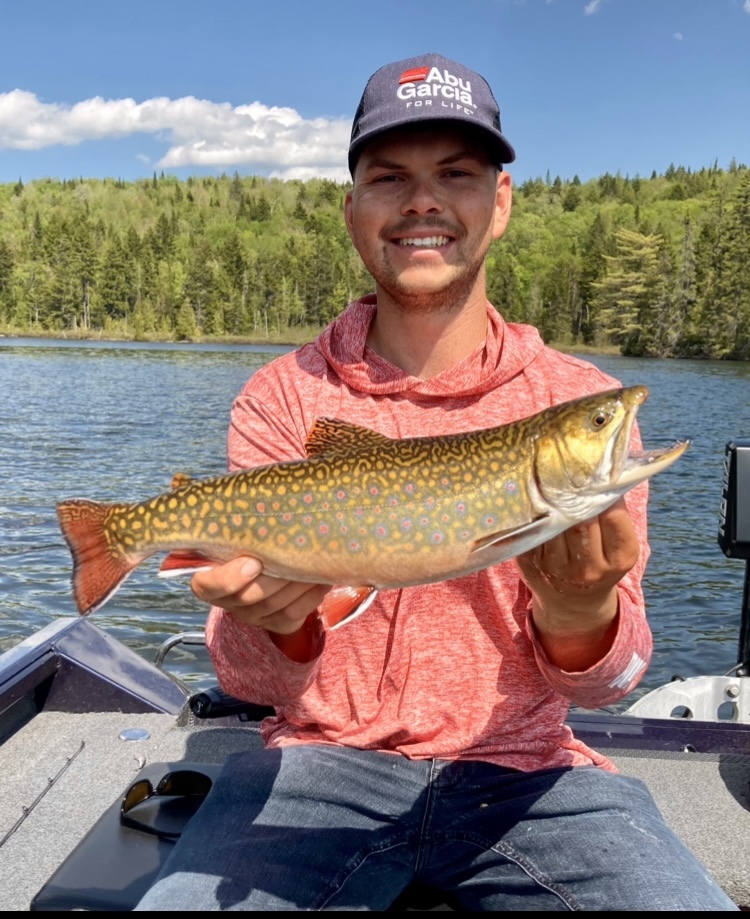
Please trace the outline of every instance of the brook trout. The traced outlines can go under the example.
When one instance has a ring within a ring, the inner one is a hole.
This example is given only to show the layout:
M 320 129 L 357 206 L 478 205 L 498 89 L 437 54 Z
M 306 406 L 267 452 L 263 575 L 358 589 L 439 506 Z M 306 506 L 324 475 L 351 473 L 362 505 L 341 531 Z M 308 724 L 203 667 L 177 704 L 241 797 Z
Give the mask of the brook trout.
M 182 573 L 247 554 L 259 558 L 266 574 L 290 580 L 338 585 L 326 620 L 332 627 L 362 611 L 379 588 L 398 588 L 456 578 L 499 563 L 539 545 L 577 523 L 598 515 L 632 487 L 668 467 L 688 448 L 687 440 L 662 450 L 629 453 L 629 439 L 636 412 L 649 394 L 644 386 L 631 386 L 573 400 L 510 424 L 458 435 L 392 439 L 362 427 L 330 419 L 318 419 L 308 435 L 306 459 L 269 465 L 199 481 L 177 473 L 169 491 L 139 503 L 106 504 L 83 500 L 68 500 L 57 505 L 58 520 L 73 557 L 73 594 L 81 615 L 101 607 L 145 558 L 168 550 L 162 574 Z

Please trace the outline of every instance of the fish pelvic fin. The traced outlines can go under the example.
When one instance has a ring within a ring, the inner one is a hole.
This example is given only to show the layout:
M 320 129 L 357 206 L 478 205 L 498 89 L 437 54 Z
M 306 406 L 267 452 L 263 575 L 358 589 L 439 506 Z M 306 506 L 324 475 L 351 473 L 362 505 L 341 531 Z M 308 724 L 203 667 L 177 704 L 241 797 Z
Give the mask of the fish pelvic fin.
M 73 568 L 72 583 L 74 599 L 80 615 L 86 615 L 100 608 L 117 590 L 142 559 L 133 559 L 111 544 L 106 535 L 105 525 L 110 509 L 110 505 L 85 500 L 72 500 L 57 504 L 57 513 L 62 532 L 73 557 Z
M 305 443 L 305 449 L 308 457 L 342 452 L 349 453 L 354 449 L 359 450 L 376 447 L 381 447 L 392 440 L 368 428 L 331 418 L 317 418 L 307 436 Z
M 349 623 L 364 613 L 374 600 L 377 594 L 377 588 L 369 586 L 360 587 L 340 586 L 335 586 L 326 595 L 319 609 L 319 615 L 329 630 L 334 630 L 345 624 Z
M 475 542 L 471 553 L 475 553 L 502 544 L 508 549 L 508 558 L 525 551 L 531 546 L 536 545 L 544 541 L 540 536 L 546 532 L 549 526 L 549 517 L 545 515 L 523 525 L 494 533 L 481 538 Z
M 173 550 L 163 560 L 158 573 L 159 578 L 170 578 L 193 574 L 197 571 L 213 567 L 216 563 L 204 554 L 194 550 Z

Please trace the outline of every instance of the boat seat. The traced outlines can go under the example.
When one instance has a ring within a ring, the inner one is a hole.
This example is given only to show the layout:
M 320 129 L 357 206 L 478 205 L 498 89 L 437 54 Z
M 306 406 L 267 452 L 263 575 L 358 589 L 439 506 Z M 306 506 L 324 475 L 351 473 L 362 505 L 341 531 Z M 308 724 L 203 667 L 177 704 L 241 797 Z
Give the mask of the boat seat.
M 174 841 L 121 825 L 120 814 L 123 795 L 119 795 L 73 851 L 31 901 L 30 911 L 131 911 L 149 889 L 172 850 Z M 199 762 L 151 763 L 138 774 L 138 781 L 148 779 L 155 788 L 163 776 L 170 772 L 191 770 L 207 776 L 214 782 L 222 769 L 222 764 Z M 446 894 L 415 883 L 390 909 L 451 910 Z

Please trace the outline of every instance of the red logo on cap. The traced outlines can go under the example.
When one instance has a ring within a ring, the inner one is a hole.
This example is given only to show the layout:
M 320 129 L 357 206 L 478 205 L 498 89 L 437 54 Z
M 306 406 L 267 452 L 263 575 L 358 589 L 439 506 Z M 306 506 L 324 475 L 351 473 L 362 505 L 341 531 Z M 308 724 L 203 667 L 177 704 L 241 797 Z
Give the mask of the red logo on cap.
M 401 84 L 412 82 L 418 82 L 424 80 L 430 72 L 430 67 L 419 67 L 404 71 L 401 75 L 399 82 Z

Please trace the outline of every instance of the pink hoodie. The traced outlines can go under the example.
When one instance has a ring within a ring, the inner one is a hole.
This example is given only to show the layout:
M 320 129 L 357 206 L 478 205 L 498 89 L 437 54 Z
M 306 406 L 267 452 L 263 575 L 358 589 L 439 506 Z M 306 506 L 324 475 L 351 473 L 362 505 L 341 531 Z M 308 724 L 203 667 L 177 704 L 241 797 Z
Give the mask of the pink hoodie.
M 585 672 L 567 673 L 549 664 L 536 638 L 529 615 L 530 597 L 513 560 L 456 580 L 412 588 L 381 591 L 366 614 L 337 630 L 326 633 L 318 622 L 317 655 L 309 664 L 292 662 L 274 645 L 264 629 L 240 624 L 224 611 L 214 607 L 208 622 L 208 646 L 222 686 L 234 696 L 275 706 L 278 715 L 263 722 L 262 732 L 268 747 L 316 741 L 399 753 L 411 758 L 481 759 L 526 771 L 560 766 L 593 764 L 614 769 L 607 759 L 576 740 L 564 722 L 571 701 L 589 709 L 614 702 L 635 688 L 651 656 L 651 636 L 645 617 L 640 581 L 646 561 L 646 484 L 628 493 L 627 502 L 642 544 L 640 560 L 619 586 L 619 623 L 615 642 L 605 658 Z M 429 380 L 415 379 L 371 351 L 365 344 L 376 301 L 371 296 L 352 304 L 313 342 L 257 371 L 234 404 L 229 435 L 229 468 L 236 469 L 303 457 L 306 434 L 319 416 L 337 417 L 393 437 L 456 433 L 510 422 L 567 399 L 613 387 L 617 383 L 590 364 L 547 348 L 533 327 L 505 323 L 489 303 L 487 342 L 461 363 Z

